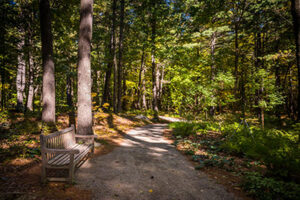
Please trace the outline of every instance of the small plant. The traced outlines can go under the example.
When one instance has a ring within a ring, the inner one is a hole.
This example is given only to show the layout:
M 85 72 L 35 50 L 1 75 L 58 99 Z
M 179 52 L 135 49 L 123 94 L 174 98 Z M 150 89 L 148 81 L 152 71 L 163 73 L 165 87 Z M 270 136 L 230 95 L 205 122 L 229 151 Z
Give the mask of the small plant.
M 244 180 L 242 186 L 243 188 L 249 195 L 258 199 L 264 200 L 281 199 L 285 199 L 294 200 L 299 199 L 300 195 L 300 185 L 292 182 L 286 183 L 288 182 L 279 181 L 275 179 L 271 178 L 266 178 L 259 174 L 260 173 L 252 172 L 247 172 L 246 174 L 245 172 Z

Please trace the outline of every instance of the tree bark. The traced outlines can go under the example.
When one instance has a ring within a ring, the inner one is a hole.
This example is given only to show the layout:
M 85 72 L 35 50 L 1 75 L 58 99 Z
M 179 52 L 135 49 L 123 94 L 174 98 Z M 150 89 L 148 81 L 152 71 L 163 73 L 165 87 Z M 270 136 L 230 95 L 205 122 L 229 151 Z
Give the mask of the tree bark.
M 143 74 L 142 89 L 142 109 L 147 110 L 147 106 L 146 95 L 146 83 L 145 72 L 145 68 L 144 68 L 143 72 L 142 76 Z
M 27 95 L 26 110 L 33 111 L 33 105 L 34 89 L 34 63 L 33 59 L 32 54 L 29 49 L 28 56 L 29 73 L 28 80 L 28 88 Z M 28 43 L 31 45 L 31 42 Z
M 211 55 L 211 79 L 212 83 L 214 81 L 216 72 L 215 67 L 215 49 L 217 41 L 217 34 L 218 33 L 214 32 L 211 37 L 211 45 L 210 43 L 211 53 L 210 51 Z M 210 109 L 210 115 L 213 116 L 214 116 L 215 112 L 215 106 L 211 106 Z M 213 99 L 214 97 L 213 93 L 211 97 Z
M 24 107 L 24 97 L 25 83 L 26 71 L 26 67 L 25 63 L 23 47 L 24 47 L 24 38 L 23 35 L 19 43 L 18 44 L 18 48 L 19 52 L 18 57 L 18 65 L 16 81 L 17 97 L 17 109 L 18 111 L 22 111 Z
M 158 101 L 159 109 L 162 109 L 162 98 L 163 88 L 164 74 L 164 70 L 165 66 L 163 64 L 161 67 L 161 72 L 159 74 L 159 90 Z
M 50 7 L 48 0 L 40 0 L 40 25 L 41 29 L 42 51 L 42 55 L 43 77 L 43 102 L 42 121 L 48 123 L 55 123 L 55 70 L 53 58 L 53 40 L 51 28 Z
M 113 34 L 111 34 L 111 37 L 109 45 L 109 58 L 110 56 L 108 63 L 106 72 L 105 76 L 104 87 L 102 101 L 102 105 L 106 103 L 109 103 L 110 89 L 110 82 L 111 78 L 112 70 L 113 63 L 111 58 L 113 57 Z
M 298 122 L 300 119 L 300 4 L 299 0 L 291 0 L 292 2 L 291 10 L 293 18 L 294 30 L 295 39 L 296 51 L 296 57 L 298 82 L 298 97 L 297 102 L 298 106 L 297 110 L 298 110 L 297 118 Z
M 93 0 L 81 0 L 80 7 L 80 21 L 79 40 L 78 49 L 79 47 L 78 77 L 78 103 L 77 126 L 77 133 L 84 135 L 93 135 L 92 124 L 92 109 L 91 88 L 92 84 L 91 73 L 91 62 L 90 58 L 91 48 L 92 33 L 93 13 Z
M 239 82 L 238 75 L 238 66 L 239 62 L 238 64 L 239 58 L 239 48 L 238 33 L 238 26 L 236 21 L 235 26 L 235 72 L 234 70 L 235 76 L 235 92 L 237 93 L 238 89 L 238 80 Z M 237 94 L 236 95 L 237 98 Z
M 69 121 L 69 126 L 71 126 L 71 125 L 76 123 L 74 110 L 73 99 L 73 83 L 71 75 L 71 73 L 68 73 L 67 76 L 67 88 L 66 93 L 67 99 L 67 103 L 69 110 L 68 109 Z M 72 70 L 70 67 L 70 71 Z
M 152 31 L 151 38 L 151 51 L 152 69 L 152 85 L 153 95 L 152 108 L 154 112 L 154 119 L 157 120 L 158 120 L 158 87 L 157 87 L 158 85 L 157 80 L 158 82 L 157 74 L 156 57 L 156 48 L 155 44 L 156 34 L 156 11 L 157 7 L 156 0 L 153 0 L 152 5 L 153 6 L 152 8 L 151 27 Z
M 116 50 L 116 38 L 115 34 L 116 20 L 116 0 L 113 0 L 112 11 L 113 11 L 112 20 L 112 43 L 112 60 L 114 72 L 114 81 L 113 98 L 113 109 L 116 114 L 117 112 L 118 103 L 117 100 L 117 89 L 118 85 L 117 83 L 118 79 L 117 75 L 118 71 L 117 61 Z
M 144 50 L 144 46 L 143 45 L 141 60 L 140 70 L 139 74 L 138 89 L 137 95 L 138 99 L 137 102 L 138 102 L 137 104 L 138 108 L 141 108 L 141 101 L 142 85 L 142 80 L 144 73 L 144 58 L 145 54 Z
M 122 108 L 122 96 L 123 92 L 122 88 L 122 83 L 123 77 L 122 79 L 123 73 L 123 63 L 122 59 L 123 47 L 123 38 L 124 20 L 124 8 L 125 4 L 124 0 L 120 0 L 120 25 L 119 42 L 119 51 L 118 68 L 118 100 L 117 112 L 121 112 Z

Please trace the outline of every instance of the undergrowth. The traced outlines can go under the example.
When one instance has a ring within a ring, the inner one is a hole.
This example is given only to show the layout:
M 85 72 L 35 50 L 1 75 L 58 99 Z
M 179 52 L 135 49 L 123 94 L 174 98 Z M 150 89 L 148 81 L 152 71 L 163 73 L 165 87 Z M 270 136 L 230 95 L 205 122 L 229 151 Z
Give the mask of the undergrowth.
M 298 199 L 300 195 L 299 181 L 300 177 L 300 147 L 299 136 L 300 124 L 295 124 L 289 128 L 282 129 L 268 128 L 263 130 L 254 123 L 250 125 L 243 123 L 238 123 L 230 121 L 225 121 L 210 120 L 212 121 L 190 122 L 176 122 L 169 125 L 176 139 L 175 144 L 181 148 L 186 154 L 191 155 L 193 160 L 198 163 L 197 169 L 203 169 L 209 167 L 216 167 L 221 168 L 227 171 L 233 171 L 243 176 L 243 180 L 240 186 L 250 195 L 258 199 Z M 241 163 L 236 163 L 237 158 L 244 161 Z

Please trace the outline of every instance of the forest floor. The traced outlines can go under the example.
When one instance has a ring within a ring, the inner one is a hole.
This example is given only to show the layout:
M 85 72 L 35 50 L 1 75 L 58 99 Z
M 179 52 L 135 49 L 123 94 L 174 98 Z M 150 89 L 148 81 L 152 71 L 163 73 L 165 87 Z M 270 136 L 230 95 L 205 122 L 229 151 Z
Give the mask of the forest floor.
M 172 141 L 166 139 L 163 134 L 164 130 L 169 126 L 165 124 L 151 124 L 131 130 L 125 135 L 123 140 L 119 147 L 115 148 L 111 153 L 88 160 L 77 172 L 77 182 L 79 188 L 92 191 L 92 198 L 104 200 L 119 199 L 157 199 L 161 200 L 174 199 L 186 200 L 201 199 L 239 199 L 233 193 L 227 192 L 223 186 L 218 184 L 204 173 L 200 171 L 195 170 L 193 165 L 172 145 Z
M 25 115 L 17 113 L 8 115 L 5 122 L 2 117 L 0 124 L 0 196 L 0 200 L 5 199 L 81 199 L 90 199 L 92 191 L 79 189 L 76 185 L 71 185 L 64 183 L 50 183 L 46 185 L 41 185 L 40 178 L 41 169 L 39 147 L 40 122 L 39 118 L 33 115 Z M 150 121 L 144 121 L 136 118 L 132 115 L 126 114 L 118 116 L 113 114 L 99 113 L 94 113 L 94 131 L 99 137 L 95 140 L 98 144 L 94 156 L 95 157 L 111 152 L 121 141 L 126 131 L 135 127 L 142 126 L 151 123 Z M 58 115 L 57 126 L 59 130 L 68 127 L 68 114 Z

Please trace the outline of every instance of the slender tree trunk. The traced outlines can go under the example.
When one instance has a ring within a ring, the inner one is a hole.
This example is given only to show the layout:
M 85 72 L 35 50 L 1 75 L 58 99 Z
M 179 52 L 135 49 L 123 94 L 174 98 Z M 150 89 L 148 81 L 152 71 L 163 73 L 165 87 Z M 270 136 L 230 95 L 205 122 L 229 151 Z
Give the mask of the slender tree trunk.
M 23 102 L 24 97 L 25 83 L 26 71 L 26 67 L 25 63 L 23 47 L 24 47 L 24 39 L 22 35 L 21 41 L 18 44 L 18 48 L 19 52 L 18 57 L 18 65 L 16 81 L 17 97 L 17 109 L 18 111 L 22 111 L 24 107 L 24 100 Z
M 81 0 L 80 7 L 80 21 L 79 40 L 78 49 L 79 47 L 78 77 L 78 103 L 77 126 L 77 133 L 84 135 L 93 135 L 92 124 L 92 105 L 91 90 L 92 86 L 91 71 L 91 61 L 90 59 L 92 34 L 93 12 L 93 0 Z
M 137 98 L 138 96 L 138 102 L 137 100 L 138 104 L 137 103 L 139 109 L 140 107 L 141 109 L 141 100 L 142 84 L 142 77 L 144 69 L 144 57 L 145 53 L 144 51 L 144 47 L 143 45 L 141 60 L 140 70 L 139 74 L 138 89 Z
M 147 106 L 146 95 L 146 79 L 145 75 L 146 69 L 144 66 L 141 76 L 142 76 L 142 89 L 141 93 L 142 97 L 142 109 L 147 110 Z
M 34 89 L 34 63 L 33 59 L 32 54 L 29 49 L 28 56 L 29 73 L 28 80 L 28 88 L 27 95 L 26 110 L 33 111 L 33 105 Z M 31 44 L 30 42 L 29 44 Z
M 104 105 L 102 104 L 101 103 L 101 96 L 100 98 L 101 90 L 101 82 L 102 78 L 101 76 L 101 72 L 100 70 L 96 72 L 96 87 L 97 97 L 96 101 L 98 105 Z M 103 79 L 107 79 L 105 78 L 103 77 Z M 107 80 L 102 81 L 104 82 Z M 103 100 L 103 97 L 102 98 Z
M 238 66 L 239 62 L 238 64 L 239 58 L 239 48 L 238 33 L 238 26 L 236 21 L 235 26 L 235 71 L 234 69 L 235 77 L 235 89 L 236 95 L 237 97 L 238 85 Z
M 275 79 L 276 79 L 275 83 L 277 92 L 282 92 L 281 89 L 280 71 L 280 66 L 278 62 L 277 63 L 275 70 Z M 281 115 L 280 108 L 281 110 L 281 105 L 277 105 L 275 109 L 276 109 L 275 112 L 276 116 L 278 119 L 279 120 L 281 119 Z
M 159 96 L 158 101 L 159 109 L 162 109 L 162 98 L 163 88 L 164 74 L 164 70 L 165 66 L 163 64 L 161 67 L 161 72 L 159 74 Z
M 295 38 L 296 52 L 296 58 L 298 77 L 298 97 L 297 101 L 298 107 L 298 114 L 297 119 L 299 122 L 300 118 L 300 1 L 298 0 L 291 0 L 292 2 L 292 8 L 291 6 L 293 19 L 294 29 Z
M 116 38 L 115 34 L 116 22 L 116 0 L 113 0 L 112 11 L 113 11 L 112 20 L 112 35 L 113 39 L 112 48 L 112 56 L 113 62 L 112 60 L 114 72 L 114 81 L 113 98 L 113 109 L 116 114 L 117 112 L 117 108 L 118 104 L 117 99 L 117 91 L 118 83 L 117 85 L 118 78 L 117 74 L 118 72 L 117 60 L 116 51 Z
M 127 72 L 125 69 L 122 76 L 123 79 L 122 82 L 123 85 L 122 86 L 123 90 L 122 91 L 122 96 L 126 96 L 127 87 L 126 84 L 126 80 Z M 126 110 L 127 105 L 128 101 L 128 99 L 123 99 L 123 101 L 121 101 L 122 103 L 123 110 Z M 132 94 L 133 96 L 133 92 L 131 92 Z M 128 95 L 129 97 L 129 94 Z
M 111 102 L 109 101 L 110 89 L 110 82 L 111 78 L 112 70 L 113 63 L 111 58 L 113 58 L 113 34 L 111 34 L 111 37 L 109 45 L 109 54 L 110 58 L 108 63 L 106 72 L 105 77 L 104 87 L 102 101 L 102 105 L 106 103 Z
M 42 51 L 42 55 L 43 77 L 43 102 L 42 121 L 48 123 L 55 123 L 55 70 L 53 58 L 53 40 L 51 28 L 50 7 L 48 0 L 40 0 L 40 25 L 41 29 Z
M 147 110 L 147 106 L 146 95 L 146 87 L 145 80 L 145 76 L 142 77 L 144 77 L 142 83 L 142 109 Z M 145 74 L 145 69 L 144 72 Z
M 124 20 L 124 4 L 125 4 L 124 0 L 120 0 L 120 25 L 119 42 L 119 51 L 118 68 L 118 100 L 117 112 L 121 112 L 122 108 L 122 94 L 123 92 L 122 88 L 122 83 L 123 77 L 122 79 L 123 73 L 123 63 L 122 59 L 123 47 L 123 38 Z
M 67 103 L 69 110 L 68 109 L 69 121 L 69 126 L 74 125 L 76 123 L 74 110 L 73 99 L 73 83 L 71 75 L 71 73 L 68 73 L 67 76 L 67 88 L 66 93 L 67 99 Z M 72 71 L 71 67 L 70 70 L 71 71 Z
M 156 49 L 155 45 L 156 33 L 156 13 L 157 5 L 156 0 L 153 0 L 152 3 L 152 8 L 151 27 L 152 31 L 151 38 L 151 46 L 152 44 L 151 51 L 152 68 L 152 72 L 153 96 L 152 106 L 154 113 L 154 119 L 157 120 L 158 120 L 158 85 L 157 80 L 158 82 L 157 74 L 156 57 Z
M 213 82 L 215 78 L 216 71 L 215 66 L 215 49 L 217 41 L 217 34 L 218 33 L 214 32 L 211 37 L 211 45 L 210 43 L 211 50 L 211 63 L 212 61 L 211 66 L 211 81 Z M 215 106 L 211 106 L 210 111 L 210 115 L 213 116 L 214 116 L 215 112 Z M 213 93 L 211 97 L 213 99 L 214 97 Z
M 1 88 L 0 96 L 1 110 L 3 111 L 5 108 L 5 86 L 4 88 L 5 82 L 6 73 L 5 68 L 5 60 L 4 56 L 1 56 L 0 61 L 1 61 L 0 66 L 0 70 Z M 6 33 L 6 25 L 5 25 L 7 13 L 6 15 L 6 9 L 4 9 L 4 12 L 1 12 L 1 21 L 5 24 L 1 24 L 0 29 L 0 49 L 1 55 L 5 55 L 6 53 L 5 37 Z M 4 4 L 4 0 L 2 5 L 2 1 L 1 3 L 1 7 Z
M 293 78 L 292 70 L 290 70 L 289 73 L 290 73 L 288 82 L 289 84 L 289 111 L 291 119 L 294 120 L 296 119 L 295 110 L 296 110 L 294 102 L 295 99 L 293 91 L 293 81 L 292 76 Z
M 245 118 L 246 102 L 245 87 L 245 80 L 247 76 L 247 69 L 244 68 L 243 70 L 243 67 L 241 67 L 241 69 L 243 72 L 241 76 L 241 98 L 242 114 L 242 118 L 246 119 Z M 244 56 L 242 59 L 242 62 L 244 62 Z

